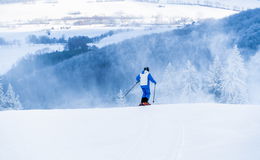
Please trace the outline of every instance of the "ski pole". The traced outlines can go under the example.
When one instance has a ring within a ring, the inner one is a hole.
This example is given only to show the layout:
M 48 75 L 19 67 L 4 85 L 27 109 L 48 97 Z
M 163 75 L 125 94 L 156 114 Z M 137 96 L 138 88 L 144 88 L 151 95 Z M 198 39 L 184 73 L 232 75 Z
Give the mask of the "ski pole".
M 139 82 L 138 82 L 134 84 L 126 93 L 123 97 L 126 97 L 130 92 Z
M 153 102 L 154 104 L 155 96 L 156 84 L 154 84 L 154 93 L 153 98 Z

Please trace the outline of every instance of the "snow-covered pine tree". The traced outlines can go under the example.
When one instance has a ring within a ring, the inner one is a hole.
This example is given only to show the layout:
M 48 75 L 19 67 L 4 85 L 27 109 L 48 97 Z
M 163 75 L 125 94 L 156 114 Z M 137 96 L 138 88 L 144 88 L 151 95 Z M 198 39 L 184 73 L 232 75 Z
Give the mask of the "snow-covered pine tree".
M 174 97 L 175 96 L 174 93 L 176 92 L 175 87 L 176 89 L 175 79 L 177 75 L 176 74 L 175 69 L 171 63 L 169 63 L 165 69 L 163 74 L 162 77 L 160 85 L 158 87 L 159 94 L 158 98 L 159 98 L 161 102 L 166 103 L 173 103 Z
M 247 68 L 248 72 L 248 92 L 250 98 L 249 99 L 250 103 L 259 104 L 260 104 L 260 98 L 258 94 L 258 93 L 260 90 L 260 57 L 260 49 L 255 55 L 251 57 Z
M 0 82 L 0 109 L 1 111 L 4 107 L 5 102 L 5 98 L 2 84 Z
M 125 106 L 126 102 L 126 99 L 125 99 L 123 91 L 122 92 L 121 88 L 117 95 L 116 103 L 120 106 Z
M 217 56 L 215 56 L 213 63 L 210 67 L 209 69 L 208 76 L 208 84 L 209 92 L 213 94 L 216 102 L 220 102 L 221 95 L 221 91 L 223 80 L 223 69 L 224 71 L 223 65 L 219 59 L 219 57 Z
M 5 108 L 12 109 L 22 109 L 22 106 L 19 100 L 19 96 L 16 96 L 15 91 L 14 93 L 13 88 L 11 84 L 9 84 L 8 87 L 7 91 L 5 95 Z
M 191 63 L 192 62 L 188 61 L 185 68 L 182 73 L 181 84 L 181 101 L 190 103 L 191 102 L 197 102 L 200 98 L 201 94 L 202 96 L 202 91 L 200 83 L 199 75 L 195 68 Z
M 247 103 L 248 101 L 248 91 L 246 83 L 247 77 L 247 73 L 245 67 L 244 62 L 236 45 L 232 49 L 231 53 L 227 59 L 227 66 L 224 72 L 223 80 L 223 84 L 221 88 L 221 101 L 224 103 L 233 103 L 240 104 Z

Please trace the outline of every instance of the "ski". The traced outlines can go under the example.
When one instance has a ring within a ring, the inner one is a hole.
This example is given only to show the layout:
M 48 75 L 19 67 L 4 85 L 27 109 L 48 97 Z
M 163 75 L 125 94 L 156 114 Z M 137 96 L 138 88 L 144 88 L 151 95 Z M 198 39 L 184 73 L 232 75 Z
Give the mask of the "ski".
M 148 106 L 152 104 L 147 103 L 149 104 L 140 103 L 139 106 Z

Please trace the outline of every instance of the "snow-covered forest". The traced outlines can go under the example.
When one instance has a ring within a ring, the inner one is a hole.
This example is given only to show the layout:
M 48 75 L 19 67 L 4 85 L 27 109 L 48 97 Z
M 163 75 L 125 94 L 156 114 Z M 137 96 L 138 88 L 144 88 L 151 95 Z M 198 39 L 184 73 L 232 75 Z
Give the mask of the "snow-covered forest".
M 16 95 L 11 84 L 9 84 L 7 89 L 5 93 L 4 90 L 4 89 L 2 84 L 0 82 L 0 110 L 5 110 L 14 109 L 16 110 L 23 109 L 23 108 L 19 100 L 19 96 Z
M 14 87 L 15 91 L 20 97 L 21 104 L 26 108 L 73 108 L 107 106 L 114 106 L 118 103 L 122 103 L 126 105 L 135 105 L 139 100 L 140 94 L 140 90 L 137 86 L 125 99 L 117 100 L 118 94 L 123 95 L 135 82 L 136 75 L 140 73 L 144 66 L 150 66 L 153 77 L 158 81 L 156 100 L 157 103 L 182 103 L 205 102 L 259 104 L 259 98 L 255 95 L 260 85 L 257 80 L 259 76 L 259 71 L 253 70 L 255 64 L 260 54 L 258 51 L 259 43 L 259 21 L 260 9 L 249 10 L 218 20 L 206 20 L 184 26 L 183 28 L 175 29 L 161 33 L 156 33 L 126 40 L 118 43 L 109 45 L 99 48 L 93 46 L 93 39 L 86 37 L 73 37 L 66 41 L 67 44 L 64 51 L 57 51 L 52 53 L 31 55 L 27 56 L 17 64 L 7 73 L 3 77 L 3 84 L 11 83 Z
M 163 74 L 162 84 L 159 89 L 160 93 L 163 95 L 159 96 L 164 99 L 165 103 L 175 103 L 186 102 L 190 103 L 199 102 L 209 102 L 213 101 L 221 103 L 245 104 L 249 102 L 248 100 L 249 96 L 248 93 L 247 78 L 247 70 L 244 62 L 236 45 L 230 51 L 229 56 L 224 60 L 220 61 L 218 55 L 214 55 L 212 64 L 210 64 L 208 72 L 201 73 L 197 70 L 195 66 L 188 60 L 183 69 L 177 71 L 171 63 L 168 64 Z M 172 93 L 175 93 L 174 97 Z

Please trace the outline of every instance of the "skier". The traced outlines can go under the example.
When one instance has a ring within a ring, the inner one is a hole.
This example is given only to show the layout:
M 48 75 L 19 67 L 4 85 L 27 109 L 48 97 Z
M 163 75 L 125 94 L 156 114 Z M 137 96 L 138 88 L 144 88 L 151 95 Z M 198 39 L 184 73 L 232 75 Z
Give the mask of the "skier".
M 152 76 L 149 72 L 149 67 L 145 67 L 143 71 L 136 77 L 136 81 L 138 81 L 135 83 L 139 83 L 140 81 L 140 86 L 143 92 L 142 98 L 141 101 L 140 106 L 145 105 L 151 105 L 148 102 L 148 101 L 150 97 L 150 81 L 154 83 L 156 86 L 156 81 L 154 80 Z

